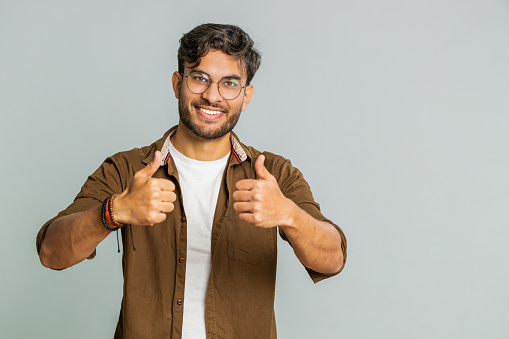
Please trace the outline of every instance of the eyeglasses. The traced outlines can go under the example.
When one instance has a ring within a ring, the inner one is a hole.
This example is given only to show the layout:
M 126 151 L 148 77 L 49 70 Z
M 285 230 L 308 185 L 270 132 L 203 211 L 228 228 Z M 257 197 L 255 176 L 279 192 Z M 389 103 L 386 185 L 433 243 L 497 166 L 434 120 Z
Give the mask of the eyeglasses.
M 234 78 L 230 77 L 226 77 L 218 81 L 211 81 L 208 74 L 200 72 L 194 71 L 187 75 L 181 73 L 187 80 L 187 86 L 189 90 L 193 93 L 197 94 L 201 94 L 205 92 L 210 86 L 212 82 L 217 82 L 219 94 L 226 100 L 232 100 L 238 97 L 242 90 L 245 86 L 241 86 L 239 79 Z

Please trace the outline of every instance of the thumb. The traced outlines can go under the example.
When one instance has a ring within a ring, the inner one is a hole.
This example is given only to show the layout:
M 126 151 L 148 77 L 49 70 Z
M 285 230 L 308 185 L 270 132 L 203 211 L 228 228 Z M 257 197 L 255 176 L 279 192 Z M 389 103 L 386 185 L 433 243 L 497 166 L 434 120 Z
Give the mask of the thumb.
M 157 171 L 161 164 L 161 152 L 156 150 L 154 158 L 151 163 L 147 164 L 144 168 L 137 172 L 136 175 L 139 176 L 149 178 Z
M 272 179 L 273 177 L 267 169 L 266 169 L 264 165 L 265 157 L 264 155 L 259 155 L 255 163 L 255 171 L 257 175 L 258 179 L 267 180 Z

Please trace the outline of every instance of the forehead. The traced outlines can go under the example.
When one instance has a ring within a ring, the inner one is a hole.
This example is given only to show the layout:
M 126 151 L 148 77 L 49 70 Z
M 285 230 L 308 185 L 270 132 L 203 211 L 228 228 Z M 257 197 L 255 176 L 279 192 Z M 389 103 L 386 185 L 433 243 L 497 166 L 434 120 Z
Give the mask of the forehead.
M 239 60 L 233 56 L 228 55 L 220 51 L 212 50 L 202 57 L 199 65 L 195 67 L 190 67 L 186 62 L 185 68 L 192 70 L 199 70 L 204 72 L 208 74 L 213 78 L 221 78 L 234 75 L 242 78 L 247 76 L 245 70 L 245 69 Z

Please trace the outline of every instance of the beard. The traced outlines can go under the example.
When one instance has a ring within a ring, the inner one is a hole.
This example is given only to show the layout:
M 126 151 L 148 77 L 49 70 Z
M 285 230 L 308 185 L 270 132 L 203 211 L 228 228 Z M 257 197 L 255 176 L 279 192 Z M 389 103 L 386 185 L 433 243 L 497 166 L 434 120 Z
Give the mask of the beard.
M 203 139 L 210 140 L 220 138 L 232 131 L 240 118 L 241 108 L 239 108 L 237 112 L 231 112 L 226 108 L 218 104 L 211 104 L 206 100 L 195 101 L 190 104 L 181 97 L 179 100 L 179 115 L 182 122 L 190 131 L 198 137 Z M 215 123 L 213 121 L 205 122 L 206 126 L 200 126 L 194 121 L 191 112 L 189 111 L 190 107 L 193 107 L 197 105 L 201 105 L 214 107 L 222 109 L 225 113 L 227 119 L 220 127 L 214 127 Z

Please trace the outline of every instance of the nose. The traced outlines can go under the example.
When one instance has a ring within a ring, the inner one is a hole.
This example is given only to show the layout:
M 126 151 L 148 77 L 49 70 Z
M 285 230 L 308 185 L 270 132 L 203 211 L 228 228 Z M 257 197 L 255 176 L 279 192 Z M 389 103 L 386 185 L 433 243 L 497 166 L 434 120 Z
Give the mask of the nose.
M 223 99 L 219 92 L 219 82 L 217 81 L 212 81 L 206 91 L 202 93 L 202 97 L 207 100 L 211 103 L 219 102 L 223 100 Z

